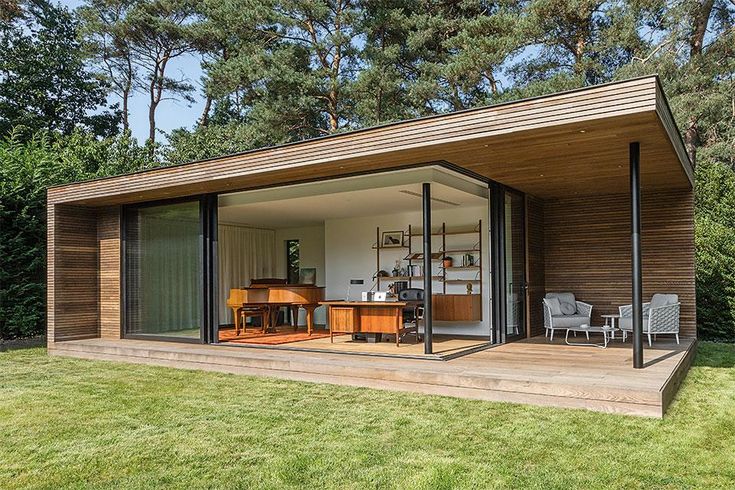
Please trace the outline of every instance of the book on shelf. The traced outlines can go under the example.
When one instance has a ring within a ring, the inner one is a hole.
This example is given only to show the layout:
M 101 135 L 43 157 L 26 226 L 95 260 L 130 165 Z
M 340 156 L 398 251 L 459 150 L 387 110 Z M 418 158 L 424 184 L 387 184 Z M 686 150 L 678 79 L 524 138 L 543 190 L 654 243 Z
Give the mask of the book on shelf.
M 414 264 L 409 267 L 409 275 L 413 277 L 420 277 L 424 275 L 424 269 L 422 265 L 421 265 Z

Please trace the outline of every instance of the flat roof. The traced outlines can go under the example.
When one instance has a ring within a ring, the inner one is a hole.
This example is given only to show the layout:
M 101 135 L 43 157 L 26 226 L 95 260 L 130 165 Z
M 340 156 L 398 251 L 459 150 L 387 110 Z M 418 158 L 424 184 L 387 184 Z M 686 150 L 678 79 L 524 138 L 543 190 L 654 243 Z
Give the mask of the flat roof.
M 442 160 L 542 198 L 558 197 L 562 195 L 623 192 L 627 187 L 627 144 L 638 140 L 641 144 L 641 175 L 644 188 L 692 187 L 692 167 L 657 76 L 648 76 L 473 109 L 403 121 L 178 165 L 149 169 L 133 173 L 52 187 L 48 191 L 48 202 L 101 206 L 219 192 L 229 192 L 305 180 L 410 166 Z

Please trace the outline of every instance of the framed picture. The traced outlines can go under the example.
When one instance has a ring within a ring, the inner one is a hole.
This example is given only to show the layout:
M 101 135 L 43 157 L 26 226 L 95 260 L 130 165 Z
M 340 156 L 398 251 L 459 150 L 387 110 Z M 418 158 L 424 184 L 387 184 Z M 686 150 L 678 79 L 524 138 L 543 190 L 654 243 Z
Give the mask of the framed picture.
M 299 268 L 299 284 L 305 284 L 314 285 L 316 282 L 316 268 Z
M 396 247 L 403 247 L 404 235 L 403 231 L 386 231 L 382 233 L 381 247 L 385 248 Z

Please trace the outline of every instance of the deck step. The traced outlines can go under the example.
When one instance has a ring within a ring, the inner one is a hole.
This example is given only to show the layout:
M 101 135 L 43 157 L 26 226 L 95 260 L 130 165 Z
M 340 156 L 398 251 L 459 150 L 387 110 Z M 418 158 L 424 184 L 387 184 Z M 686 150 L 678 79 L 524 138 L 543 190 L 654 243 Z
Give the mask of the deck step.
M 660 390 L 649 388 L 626 388 L 610 386 L 602 382 L 598 384 L 583 384 L 567 381 L 551 373 L 545 377 L 534 373 L 524 376 L 510 369 L 489 373 L 442 361 L 381 358 L 339 354 L 329 354 L 240 347 L 232 347 L 121 340 L 90 339 L 56 343 L 49 350 L 50 354 L 90 359 L 118 361 L 174 367 L 273 377 L 301 381 L 327 383 L 489 400 L 573 408 L 583 408 L 600 411 L 658 417 L 662 417 L 662 395 Z

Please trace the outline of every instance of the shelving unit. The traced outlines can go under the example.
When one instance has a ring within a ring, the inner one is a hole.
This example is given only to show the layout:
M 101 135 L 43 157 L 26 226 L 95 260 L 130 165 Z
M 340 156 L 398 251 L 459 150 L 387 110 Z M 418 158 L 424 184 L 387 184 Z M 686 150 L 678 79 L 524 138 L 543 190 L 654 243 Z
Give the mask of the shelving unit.
M 483 284 L 482 277 L 482 220 L 478 220 L 478 224 L 470 230 L 466 229 L 454 230 L 447 230 L 446 223 L 442 223 L 441 231 L 438 234 L 442 236 L 442 243 L 441 252 L 443 258 L 448 257 L 456 258 L 459 255 L 472 257 L 472 264 L 453 265 L 449 267 L 442 267 L 443 277 L 443 293 L 447 294 L 447 285 L 479 284 L 479 292 L 474 294 L 482 295 L 482 288 Z M 455 237 L 461 235 L 477 235 L 477 239 L 471 247 L 453 247 L 447 244 L 447 237 Z M 471 278 L 453 277 L 453 273 L 466 273 L 467 272 L 476 271 L 475 277 Z
M 408 281 L 410 287 L 414 287 L 413 281 L 419 281 L 423 282 L 424 277 L 423 275 L 379 276 L 378 273 L 381 269 L 381 250 L 406 250 L 408 251 L 396 260 L 407 263 L 409 272 L 416 262 L 423 264 L 423 252 L 415 252 L 412 248 L 413 242 L 412 237 L 419 236 L 419 234 L 414 233 L 410 224 L 407 231 L 404 231 L 404 243 L 399 246 L 395 246 L 385 247 L 381 245 L 382 241 L 381 228 L 377 226 L 376 233 L 376 241 L 372 248 L 376 250 L 376 279 L 377 289 L 380 290 L 381 282 Z M 436 252 L 432 254 L 432 261 L 440 261 L 442 256 L 441 252 Z M 431 277 L 436 280 L 442 280 L 444 275 L 436 275 Z
M 447 321 L 480 321 L 482 317 L 482 294 L 483 290 L 482 271 L 482 220 L 478 220 L 477 226 L 470 228 L 447 229 L 445 221 L 437 231 L 432 231 L 431 236 L 441 236 L 441 246 L 439 251 L 431 251 L 432 262 L 442 262 L 445 257 L 453 257 L 455 265 L 448 267 L 439 266 L 440 275 L 432 275 L 432 279 L 442 283 L 439 295 L 435 293 L 432 300 L 435 304 L 435 319 Z M 410 224 L 404 233 L 404 243 L 399 246 L 382 247 L 381 227 L 376 227 L 376 242 L 372 247 L 376 252 L 376 286 L 380 291 L 382 283 L 401 281 L 407 281 L 409 287 L 423 287 L 424 275 L 378 276 L 381 270 L 381 255 L 387 250 L 405 250 L 406 254 L 396 259 L 407 266 L 409 273 L 415 265 L 423 265 L 424 252 L 414 250 L 414 245 L 418 244 L 417 249 L 422 246 L 421 241 L 413 238 L 423 236 L 423 231 L 417 231 Z M 466 285 L 479 285 L 468 295 L 466 291 L 449 293 L 447 287 Z M 448 237 L 477 236 L 470 242 L 458 243 L 450 237 L 449 242 L 456 242 L 455 246 L 448 245 Z M 470 265 L 456 259 L 461 256 L 472 257 Z M 476 272 L 472 277 L 462 277 L 472 272 Z

